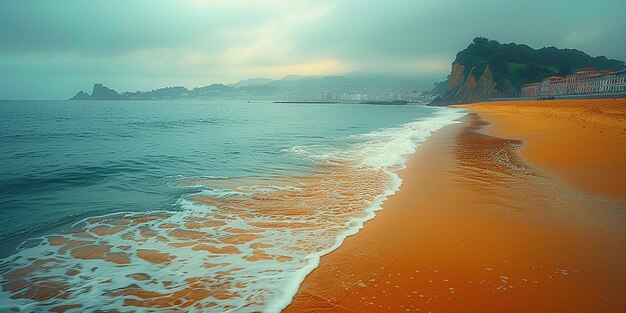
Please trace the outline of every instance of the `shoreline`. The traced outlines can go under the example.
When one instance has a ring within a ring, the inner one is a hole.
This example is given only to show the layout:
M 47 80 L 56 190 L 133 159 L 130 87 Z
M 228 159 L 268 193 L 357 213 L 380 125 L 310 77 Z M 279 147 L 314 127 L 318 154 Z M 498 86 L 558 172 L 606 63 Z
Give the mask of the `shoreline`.
M 406 158 L 430 133 L 444 127 L 465 114 L 465 109 L 415 108 L 419 119 L 409 114 L 409 121 L 398 126 L 372 130 L 345 147 L 329 153 L 321 151 L 323 160 L 309 172 L 297 176 L 248 179 L 208 177 L 194 177 L 176 180 L 179 187 L 192 187 L 201 189 L 180 198 L 180 210 L 117 213 L 91 217 L 74 224 L 69 231 L 41 237 L 37 244 L 26 247 L 6 260 L 1 277 L 0 310 L 18 310 L 26 306 L 44 310 L 62 311 L 74 308 L 112 310 L 126 307 L 140 309 L 188 309 L 219 311 L 236 310 L 278 312 L 288 305 L 308 273 L 318 266 L 319 257 L 338 248 L 345 238 L 357 233 L 366 221 L 373 218 L 386 198 L 397 191 L 401 182 L 395 171 L 404 166 Z M 320 151 L 304 151 L 302 155 L 319 156 Z M 96 286 L 85 293 L 80 286 Z
M 594 100 L 564 100 L 505 102 L 486 102 L 457 106 L 479 114 L 494 123 L 486 127 L 484 132 L 497 137 L 520 139 L 525 143 L 518 152 L 525 162 L 542 171 L 542 175 L 553 176 L 582 191 L 626 202 L 626 127 L 626 99 L 596 99 Z
M 552 176 L 553 169 L 526 155 L 535 138 L 513 136 L 517 130 L 507 128 L 486 107 L 474 106 L 467 109 L 473 112 L 483 109 L 480 115 L 473 113 L 463 118 L 463 123 L 450 125 L 430 137 L 407 162 L 407 167 L 398 173 L 403 181 L 402 187 L 383 204 L 383 210 L 356 235 L 347 238 L 341 247 L 322 257 L 319 267 L 306 277 L 293 301 L 283 312 L 418 312 L 520 311 L 565 311 L 578 312 L 618 310 L 626 305 L 620 297 L 626 290 L 626 273 L 622 270 L 626 257 L 624 202 L 587 194 L 570 187 L 570 181 L 564 182 Z M 594 165 L 600 173 L 608 167 Z M 594 123 L 604 132 L 606 124 Z M 523 138 L 523 142 L 503 138 Z M 495 109 L 498 103 L 488 103 Z

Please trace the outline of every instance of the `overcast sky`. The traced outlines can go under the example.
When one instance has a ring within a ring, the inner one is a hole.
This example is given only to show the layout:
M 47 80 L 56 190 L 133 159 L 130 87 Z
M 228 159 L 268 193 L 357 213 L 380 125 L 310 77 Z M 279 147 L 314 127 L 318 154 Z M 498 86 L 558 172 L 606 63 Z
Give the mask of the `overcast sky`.
M 622 60 L 626 60 L 626 0 L 535 0 L 513 1 L 491 0 L 394 0 L 380 1 L 358 0 L 183 0 L 174 1 L 154 0 L 72 0 L 50 1 L 42 0 L 0 1 L 0 99 L 66 99 L 79 90 L 90 91 L 93 82 L 100 82 L 119 91 L 144 90 L 176 85 L 195 87 L 217 82 L 232 83 L 242 79 L 257 77 L 281 78 L 287 74 L 314 75 L 359 72 L 392 72 L 445 78 L 456 53 L 466 47 L 475 36 L 483 36 L 503 42 L 525 43 L 535 48 L 552 45 L 583 50 L 593 56 L 601 55 Z

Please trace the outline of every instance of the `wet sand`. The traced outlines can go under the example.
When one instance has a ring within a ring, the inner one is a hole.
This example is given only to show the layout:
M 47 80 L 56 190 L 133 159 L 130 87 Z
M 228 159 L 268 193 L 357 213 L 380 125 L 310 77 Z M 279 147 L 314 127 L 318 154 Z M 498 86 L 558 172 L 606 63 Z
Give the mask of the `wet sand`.
M 520 153 L 527 162 L 556 175 L 581 190 L 626 201 L 626 99 L 572 100 L 479 103 L 465 107 L 495 123 L 487 130 L 493 135 L 505 138 L 516 138 L 524 141 L 525 145 L 520 149 Z
M 430 137 L 412 158 L 400 175 L 404 181 L 400 191 L 385 202 L 382 210 L 357 235 L 347 238 L 341 247 L 321 259 L 320 266 L 305 279 L 292 303 L 284 312 L 622 312 L 626 306 L 626 210 L 624 188 L 624 118 L 626 104 L 584 100 L 586 102 L 500 103 L 478 104 L 470 109 L 473 113 L 463 119 L 463 123 L 450 126 Z

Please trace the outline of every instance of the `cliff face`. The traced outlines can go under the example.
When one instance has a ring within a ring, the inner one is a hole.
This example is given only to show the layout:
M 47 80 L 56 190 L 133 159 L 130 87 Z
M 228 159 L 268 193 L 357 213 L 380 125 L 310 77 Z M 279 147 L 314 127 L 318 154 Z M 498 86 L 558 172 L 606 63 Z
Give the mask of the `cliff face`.
M 555 47 L 546 47 L 538 49 L 534 49 L 526 45 L 512 43 L 502 44 L 497 41 L 477 36 L 468 47 L 457 54 L 452 66 L 452 70 L 448 80 L 448 89 L 444 94 L 430 104 L 435 105 L 442 105 L 477 102 L 497 98 L 518 97 L 522 85 L 540 81 L 549 76 L 565 76 L 571 74 L 576 68 L 591 67 L 598 69 L 618 69 L 624 67 L 624 62 L 607 58 L 603 56 L 592 57 L 585 53 L 574 49 L 559 49 Z
M 452 65 L 448 88 L 447 92 L 440 98 L 434 101 L 432 105 L 445 105 L 467 103 L 478 102 L 488 100 L 492 98 L 511 97 L 515 96 L 519 93 L 519 89 L 512 85 L 508 79 L 504 78 L 496 81 L 492 72 L 488 66 L 483 69 L 481 75 L 476 78 L 476 72 L 481 70 L 476 67 L 467 68 L 465 65 L 456 63 Z

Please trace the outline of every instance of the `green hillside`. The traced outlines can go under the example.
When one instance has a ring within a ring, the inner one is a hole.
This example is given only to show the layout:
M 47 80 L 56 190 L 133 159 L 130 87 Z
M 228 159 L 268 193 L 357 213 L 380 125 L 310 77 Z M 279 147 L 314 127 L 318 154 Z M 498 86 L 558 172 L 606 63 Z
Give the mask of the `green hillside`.
M 517 88 L 527 83 L 539 81 L 546 77 L 556 75 L 563 76 L 571 74 L 578 68 L 585 67 L 594 67 L 598 69 L 612 69 L 624 67 L 624 62 L 607 58 L 603 56 L 592 57 L 581 51 L 573 49 L 561 49 L 554 47 L 546 47 L 539 49 L 534 49 L 526 45 L 513 43 L 505 44 L 482 37 L 477 37 L 467 48 L 457 54 L 454 64 L 461 64 L 465 66 L 465 75 L 471 74 L 477 79 L 481 77 L 487 65 L 493 73 L 496 82 L 506 78 Z

